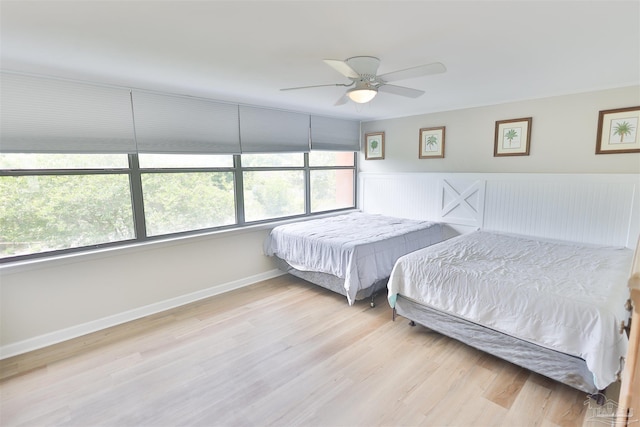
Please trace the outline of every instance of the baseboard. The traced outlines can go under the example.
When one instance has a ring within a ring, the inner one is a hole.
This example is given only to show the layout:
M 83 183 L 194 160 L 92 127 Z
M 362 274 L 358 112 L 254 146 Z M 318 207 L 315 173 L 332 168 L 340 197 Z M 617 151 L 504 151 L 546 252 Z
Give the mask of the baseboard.
M 274 269 L 263 273 L 238 280 L 218 285 L 195 292 L 148 305 L 124 312 L 46 334 L 0 347 L 0 360 L 39 349 L 114 326 L 177 307 L 219 294 L 237 289 L 284 274 L 281 270 Z

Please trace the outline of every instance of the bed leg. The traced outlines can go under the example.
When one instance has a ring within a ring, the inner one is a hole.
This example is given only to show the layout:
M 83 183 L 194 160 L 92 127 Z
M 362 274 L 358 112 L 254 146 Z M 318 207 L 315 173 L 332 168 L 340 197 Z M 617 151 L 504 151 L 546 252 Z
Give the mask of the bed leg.
M 395 307 L 393 307 L 392 312 L 392 321 L 395 321 L 396 317 L 396 311 Z
M 600 390 L 598 393 L 590 394 L 588 394 L 588 397 L 596 402 L 596 404 L 600 406 L 604 405 L 606 401 L 606 397 L 604 393 L 604 390 Z
M 371 296 L 371 299 L 370 304 L 371 308 L 374 308 L 376 306 L 375 303 L 375 298 L 377 295 L 378 294 L 374 292 Z
M 409 323 L 409 326 L 414 327 L 416 326 L 416 324 L 412 319 Z

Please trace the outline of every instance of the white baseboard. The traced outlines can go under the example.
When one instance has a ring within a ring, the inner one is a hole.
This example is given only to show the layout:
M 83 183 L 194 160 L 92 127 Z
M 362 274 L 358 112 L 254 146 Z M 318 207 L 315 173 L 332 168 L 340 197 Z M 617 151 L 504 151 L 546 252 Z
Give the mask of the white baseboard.
M 137 319 L 164 311 L 200 300 L 206 298 L 240 288 L 265 280 L 285 274 L 277 269 L 231 282 L 226 283 L 181 296 L 148 305 L 110 316 L 85 323 L 49 333 L 25 340 L 0 347 L 0 360 L 17 355 L 25 353 L 65 341 Z

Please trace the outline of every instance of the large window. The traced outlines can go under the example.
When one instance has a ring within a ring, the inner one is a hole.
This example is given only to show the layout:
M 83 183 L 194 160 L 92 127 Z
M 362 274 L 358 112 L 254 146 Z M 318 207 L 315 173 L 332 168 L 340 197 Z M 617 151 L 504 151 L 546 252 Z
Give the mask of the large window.
M 233 155 L 187 155 L 139 154 L 140 171 L 146 235 L 153 236 L 218 227 L 236 223 L 234 188 Z
M 0 156 L 0 166 L 3 170 L 0 179 L 0 256 L 4 258 L 132 240 L 135 236 L 131 195 L 130 177 L 126 155 L 77 155 L 5 154 Z
M 304 153 L 279 153 L 277 154 L 249 154 L 241 156 L 243 175 L 243 187 L 245 215 L 245 221 L 254 221 L 305 214 L 305 192 Z
M 355 207 L 355 152 L 313 151 L 309 153 L 285 153 L 233 155 L 139 154 L 0 154 L 0 261 L 8 261 L 145 240 L 173 235 L 242 226 L 246 224 Z
M 355 184 L 354 155 L 350 152 L 337 152 L 317 151 L 309 153 L 310 175 L 310 209 L 313 213 L 352 207 L 355 205 L 353 188 Z
M 229 103 L 204 98 L 38 76 L 0 70 L 1 90 L 0 163 L 0 262 L 57 254 L 93 248 L 237 227 L 284 218 L 291 218 L 354 207 L 356 174 L 355 154 L 359 149 L 360 123 L 355 120 L 319 116 L 298 112 Z

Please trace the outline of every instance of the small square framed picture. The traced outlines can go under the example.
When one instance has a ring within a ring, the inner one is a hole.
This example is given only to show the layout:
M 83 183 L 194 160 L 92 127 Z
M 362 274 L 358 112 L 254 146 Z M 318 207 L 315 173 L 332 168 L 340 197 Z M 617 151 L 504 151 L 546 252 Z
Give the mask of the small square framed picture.
M 596 149 L 596 154 L 629 153 L 640 152 L 640 139 L 638 129 L 640 122 L 640 106 L 634 107 L 600 111 L 599 114 Z
M 365 160 L 373 160 L 384 159 L 385 150 L 384 148 L 385 140 L 385 136 L 384 132 L 377 132 L 373 133 L 369 133 L 365 134 Z
M 422 128 L 419 133 L 419 159 L 438 158 L 444 158 L 445 151 L 445 128 L 443 125 L 442 127 Z
M 505 156 L 529 156 L 531 132 L 532 118 L 524 118 L 496 121 L 495 130 L 494 157 Z

